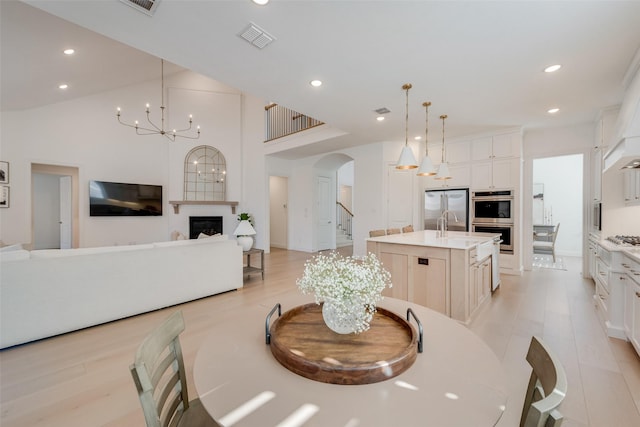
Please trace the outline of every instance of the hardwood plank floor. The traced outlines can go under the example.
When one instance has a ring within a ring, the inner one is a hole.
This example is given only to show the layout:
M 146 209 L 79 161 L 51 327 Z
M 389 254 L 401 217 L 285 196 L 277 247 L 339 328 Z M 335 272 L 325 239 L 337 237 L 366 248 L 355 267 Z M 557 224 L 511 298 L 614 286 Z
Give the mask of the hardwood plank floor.
M 128 368 L 138 344 L 153 327 L 178 308 L 183 310 L 187 328 L 181 339 L 190 381 L 195 354 L 210 325 L 225 321 L 226 316 L 241 307 L 295 288 L 295 279 L 301 276 L 305 261 L 313 254 L 274 249 L 265 255 L 265 280 L 254 274 L 246 281 L 243 289 L 72 333 L 0 351 L 0 426 L 6 427 L 144 426 L 143 416 Z M 567 258 L 567 271 L 539 269 L 516 276 L 503 276 L 501 288 L 470 326 L 496 353 L 508 375 L 511 394 L 506 411 L 498 426 L 509 427 L 518 425 L 523 397 L 530 371 L 525 356 L 532 333 L 541 336 L 560 357 L 567 372 L 569 391 L 561 409 L 565 417 L 564 426 L 608 427 L 613 426 L 640 426 L 640 360 L 629 343 L 607 337 L 597 319 L 592 302 L 593 282 L 581 278 L 579 258 Z M 348 254 L 349 247 L 340 250 Z M 189 391 L 195 397 L 192 386 Z

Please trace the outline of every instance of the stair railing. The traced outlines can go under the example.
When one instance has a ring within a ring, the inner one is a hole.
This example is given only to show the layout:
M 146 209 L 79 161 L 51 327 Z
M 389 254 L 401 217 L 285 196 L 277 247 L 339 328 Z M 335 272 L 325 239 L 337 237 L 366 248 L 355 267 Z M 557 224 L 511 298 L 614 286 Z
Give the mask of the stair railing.
M 340 202 L 336 202 L 337 214 L 336 212 L 337 223 L 337 227 L 342 230 L 349 239 L 352 239 L 352 231 L 353 213 L 348 209 Z
M 324 124 L 323 122 L 282 106 L 273 103 L 265 106 L 265 142 L 269 141 L 299 132 Z

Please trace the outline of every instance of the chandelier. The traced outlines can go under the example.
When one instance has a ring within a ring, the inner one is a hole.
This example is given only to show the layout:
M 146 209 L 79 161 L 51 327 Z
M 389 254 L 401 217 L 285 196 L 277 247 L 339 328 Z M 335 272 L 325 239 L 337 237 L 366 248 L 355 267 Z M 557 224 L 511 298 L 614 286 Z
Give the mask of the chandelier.
M 174 141 L 178 138 L 195 139 L 199 139 L 200 135 L 200 126 L 197 125 L 195 135 L 194 133 L 186 134 L 184 133 L 191 131 L 193 120 L 192 115 L 189 115 L 188 126 L 187 128 L 181 129 L 165 130 L 165 113 L 164 94 L 165 90 L 164 85 L 164 60 L 161 58 L 161 94 L 160 117 L 160 124 L 159 126 L 151 120 L 150 113 L 150 104 L 146 103 L 146 116 L 150 127 L 144 127 L 139 124 L 138 120 L 135 120 L 134 124 L 131 124 L 121 121 L 121 110 L 119 106 L 117 109 L 117 119 L 119 123 L 126 126 L 135 128 L 138 135 L 162 135 L 168 138 L 169 140 Z

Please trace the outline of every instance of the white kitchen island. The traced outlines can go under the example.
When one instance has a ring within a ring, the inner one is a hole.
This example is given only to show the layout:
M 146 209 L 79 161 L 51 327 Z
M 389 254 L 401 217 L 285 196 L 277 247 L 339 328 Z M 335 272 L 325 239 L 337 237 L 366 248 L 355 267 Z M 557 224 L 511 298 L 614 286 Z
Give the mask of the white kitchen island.
M 439 232 L 431 230 L 420 231 L 376 237 L 367 239 L 367 251 L 375 254 L 391 274 L 393 288 L 385 290 L 385 295 L 419 304 L 431 308 L 463 323 L 469 323 L 481 307 L 489 300 L 492 291 L 499 283 L 499 267 L 498 263 L 499 245 L 499 234 L 448 231 L 442 238 Z

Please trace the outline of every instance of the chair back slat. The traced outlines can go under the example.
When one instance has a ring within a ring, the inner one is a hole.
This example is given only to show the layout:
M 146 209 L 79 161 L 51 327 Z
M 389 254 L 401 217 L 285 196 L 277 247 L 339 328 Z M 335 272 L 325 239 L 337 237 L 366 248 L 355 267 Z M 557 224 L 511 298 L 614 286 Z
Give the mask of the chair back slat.
M 134 362 L 129 368 L 135 383 L 148 427 L 166 427 L 178 424 L 183 412 L 189 408 L 189 402 L 186 381 L 186 376 L 179 336 L 185 329 L 182 312 L 178 311 L 172 315 L 150 333 L 143 341 L 137 351 Z
M 372 230 L 368 233 L 370 237 L 374 237 L 385 236 L 386 234 L 385 230 Z
M 532 371 L 527 390 L 520 423 L 520 427 L 559 427 L 562 422 L 562 415 L 557 409 L 565 398 L 567 390 L 567 381 L 565 372 L 559 360 L 538 337 L 532 337 L 526 359 L 532 367 Z

